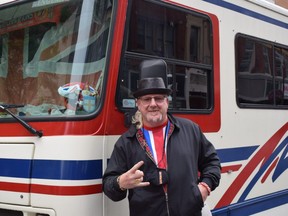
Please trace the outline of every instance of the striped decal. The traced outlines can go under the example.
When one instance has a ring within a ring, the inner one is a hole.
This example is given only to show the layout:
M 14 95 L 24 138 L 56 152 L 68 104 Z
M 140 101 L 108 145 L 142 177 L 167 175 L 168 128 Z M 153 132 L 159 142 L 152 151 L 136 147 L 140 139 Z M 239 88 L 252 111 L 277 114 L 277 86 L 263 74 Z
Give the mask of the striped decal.
M 66 180 L 85 180 L 98 179 L 102 178 L 102 160 L 77 161 L 45 160 L 33 160 L 33 167 L 32 178 L 37 179 L 45 179 Z M 45 171 L 43 173 L 43 167 L 45 167 Z
M 0 176 L 7 177 L 29 179 L 57 180 L 81 180 L 85 184 L 85 181 L 92 180 L 97 180 L 102 178 L 102 160 L 75 161 L 47 160 L 35 160 L 13 159 L 2 159 L 0 161 L 1 167 L 0 172 Z M 93 184 L 72 186 L 54 185 L 36 184 L 20 183 L 0 181 L 0 190 L 5 191 L 32 193 L 55 195 L 84 195 L 102 193 L 102 184 Z M 3 168 L 7 166 L 7 170 Z M 53 183 L 57 185 L 57 182 Z
M 53 180 L 80 180 L 84 181 L 101 179 L 103 171 L 102 168 L 102 160 L 75 161 L 65 160 L 46 160 L 12 159 L 1 158 L 0 161 L 1 167 L 0 172 L 0 176 L 15 178 Z M 71 186 L 36 184 L 5 182 L 1 181 L 0 184 L 0 190 L 7 191 L 44 194 L 57 195 L 84 195 L 102 193 L 102 184 L 96 184 Z M 221 163 L 232 162 L 236 162 L 248 159 L 258 146 L 254 146 L 250 147 L 246 147 L 229 149 L 221 149 L 217 150 Z M 237 163 L 235 164 L 222 167 L 222 173 L 225 173 L 229 171 L 238 171 L 242 165 Z
M 0 158 L 0 176 L 14 177 L 17 178 L 30 178 L 31 167 L 32 165 L 32 161 L 27 159 L 14 159 Z
M 224 173 L 228 173 L 232 171 L 238 171 L 242 166 L 242 164 L 241 163 L 237 163 L 235 162 L 238 162 L 247 160 L 256 150 L 259 147 L 257 146 L 252 146 L 248 147 L 241 147 L 229 149 L 221 149 L 217 150 L 217 153 L 220 159 L 222 166 L 221 172 Z M 225 165 L 225 163 L 236 163 L 232 165 Z
M 98 179 L 102 178 L 102 160 L 77 161 L 55 160 L 45 160 L 11 159 L 0 159 L 0 176 L 12 177 L 23 178 L 46 179 L 57 180 L 85 180 Z M 30 170 L 33 172 L 30 175 Z
M 70 196 L 95 194 L 102 193 L 102 184 L 85 185 L 79 186 L 57 186 L 53 185 L 29 184 L 14 183 L 8 182 L 0 182 L 0 190 L 5 191 L 13 192 L 30 193 L 45 194 L 49 195 Z
M 5 191 L 18 192 L 29 193 L 30 187 L 30 185 L 29 184 L 19 183 L 3 182 L 0 181 L 0 190 Z
M 233 162 L 238 161 L 247 160 L 251 155 L 258 147 L 259 146 L 251 146 L 249 147 L 242 147 L 225 149 L 221 149 L 217 150 L 217 153 L 220 158 L 221 162 L 222 163 Z
M 93 194 L 102 193 L 102 184 L 87 185 L 81 186 L 52 186 L 36 184 L 32 184 L 31 187 L 31 193 L 45 194 L 54 195 L 67 195 L 65 196 L 71 195 L 69 196 L 76 195 L 86 195 Z
M 256 12 L 239 6 L 225 1 L 223 0 L 203 0 L 206 2 L 222 7 L 239 13 L 244 14 L 251 17 L 261 20 L 266 22 L 283 28 L 288 29 L 288 23 L 275 19 L 272 18 Z
M 243 202 L 247 199 L 248 195 L 252 190 L 259 180 L 263 184 L 267 180 L 267 176 L 274 170 L 270 181 L 274 182 L 288 169 L 287 165 L 288 139 L 285 135 L 288 130 L 288 123 L 286 123 L 253 155 L 245 166 L 237 176 L 221 198 L 216 205 L 216 208 L 221 208 L 221 207 L 230 205 L 239 194 L 238 203 Z M 261 165 L 259 169 L 256 168 L 260 165 Z M 246 180 L 251 179 L 249 182 Z

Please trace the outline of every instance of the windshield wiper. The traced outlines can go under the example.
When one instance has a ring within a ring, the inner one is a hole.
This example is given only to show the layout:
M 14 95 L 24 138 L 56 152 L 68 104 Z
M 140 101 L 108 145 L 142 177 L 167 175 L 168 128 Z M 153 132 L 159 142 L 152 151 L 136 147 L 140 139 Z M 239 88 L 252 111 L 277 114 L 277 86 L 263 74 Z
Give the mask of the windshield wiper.
M 8 109 L 11 108 L 17 108 L 24 107 L 24 105 L 5 104 L 0 104 L 0 109 L 4 110 L 9 114 L 15 119 L 24 127 L 30 132 L 33 134 L 38 136 L 39 138 L 43 136 L 43 132 L 41 131 L 39 131 L 35 129 L 26 122 L 14 114 Z

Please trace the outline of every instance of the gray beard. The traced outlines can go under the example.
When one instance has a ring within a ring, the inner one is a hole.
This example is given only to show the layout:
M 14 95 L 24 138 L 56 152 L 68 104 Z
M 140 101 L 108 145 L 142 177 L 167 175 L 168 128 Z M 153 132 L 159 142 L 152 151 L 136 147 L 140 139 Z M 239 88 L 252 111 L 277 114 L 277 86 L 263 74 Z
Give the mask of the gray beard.
M 161 122 L 163 119 L 163 115 L 160 115 L 159 118 L 155 119 L 156 118 L 151 118 L 151 122 L 156 123 Z

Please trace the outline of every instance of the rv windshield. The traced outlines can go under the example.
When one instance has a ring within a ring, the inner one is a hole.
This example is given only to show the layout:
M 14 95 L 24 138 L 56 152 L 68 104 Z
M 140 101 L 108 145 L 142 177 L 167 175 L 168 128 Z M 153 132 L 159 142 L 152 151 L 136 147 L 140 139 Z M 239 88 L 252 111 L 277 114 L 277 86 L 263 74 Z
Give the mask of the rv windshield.
M 0 105 L 24 105 L 24 107 L 10 109 L 15 114 L 21 116 L 65 116 L 86 115 L 94 112 L 99 105 L 102 91 L 102 82 L 105 70 L 109 32 L 111 21 L 112 1 L 100 0 L 66 0 L 44 1 L 40 0 L 32 2 L 19 4 L 11 4 L 11 7 L 0 8 Z M 0 117 L 12 117 L 0 109 Z

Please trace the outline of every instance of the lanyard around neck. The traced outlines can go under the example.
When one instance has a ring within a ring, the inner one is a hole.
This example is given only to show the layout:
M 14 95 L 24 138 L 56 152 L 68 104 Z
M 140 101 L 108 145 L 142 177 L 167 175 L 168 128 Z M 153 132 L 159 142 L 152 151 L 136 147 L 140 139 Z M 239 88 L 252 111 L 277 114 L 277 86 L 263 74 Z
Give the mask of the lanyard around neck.
M 150 135 L 149 131 L 143 128 L 142 127 L 142 131 L 145 139 L 153 156 L 153 159 L 154 157 L 156 163 L 157 163 L 156 158 L 157 158 L 157 154 L 155 144 L 154 145 L 152 144 Z M 168 133 L 170 126 L 170 122 L 168 121 L 165 129 L 164 140 L 164 142 L 162 154 L 162 158 L 161 161 L 163 158 L 166 154 L 167 149 Z

